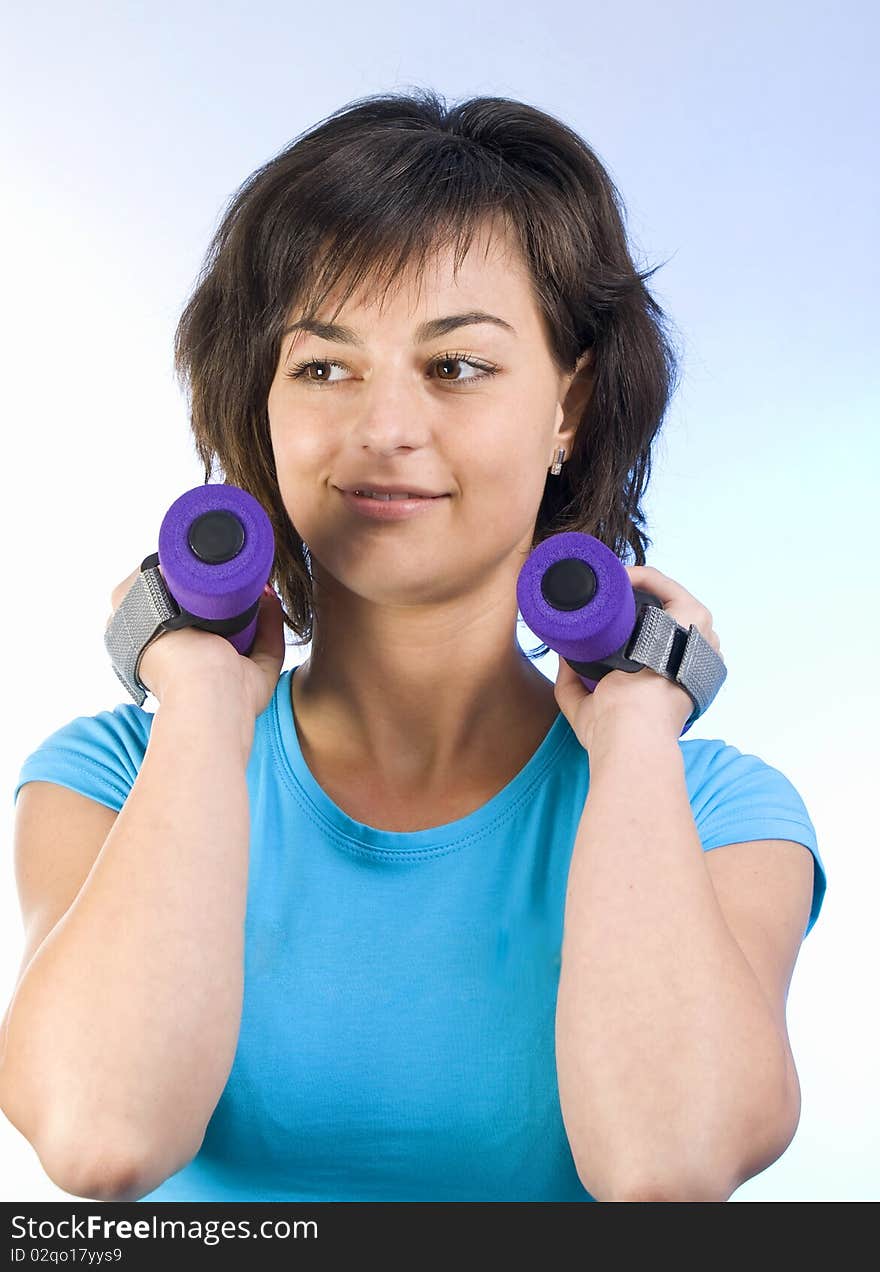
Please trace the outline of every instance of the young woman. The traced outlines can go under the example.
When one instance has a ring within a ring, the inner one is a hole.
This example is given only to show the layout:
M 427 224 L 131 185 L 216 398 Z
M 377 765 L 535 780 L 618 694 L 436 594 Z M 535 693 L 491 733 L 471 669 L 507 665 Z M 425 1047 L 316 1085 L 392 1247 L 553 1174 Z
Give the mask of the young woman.
M 593 149 L 561 121 L 518 101 L 477 97 L 450 108 L 429 91 L 364 98 L 324 120 L 251 175 L 231 199 L 176 333 L 176 366 L 190 393 L 194 436 L 205 470 L 253 493 L 271 516 L 278 552 L 253 651 L 243 658 L 222 637 L 191 628 L 164 634 L 145 651 L 139 674 L 160 704 L 154 715 L 130 703 L 67 723 L 25 761 L 17 787 L 16 852 L 29 941 L 6 1025 L 1 1104 L 61 1188 L 93 1198 L 161 1200 L 721 1200 L 786 1150 L 799 1120 L 799 1085 L 786 1031 L 785 998 L 800 944 L 817 917 L 826 883 L 812 824 L 798 792 L 780 771 L 722 741 L 679 737 L 693 705 L 682 687 L 650 671 L 607 674 L 591 695 L 563 659 L 554 685 L 537 670 L 517 642 L 516 577 L 531 549 L 551 534 L 578 529 L 635 558 L 628 573 L 721 652 L 710 609 L 681 584 L 646 564 L 641 502 L 677 366 L 661 312 L 629 256 L 619 195 Z M 311 651 L 303 664 L 283 672 L 286 624 Z M 115 608 L 138 571 L 113 590 Z

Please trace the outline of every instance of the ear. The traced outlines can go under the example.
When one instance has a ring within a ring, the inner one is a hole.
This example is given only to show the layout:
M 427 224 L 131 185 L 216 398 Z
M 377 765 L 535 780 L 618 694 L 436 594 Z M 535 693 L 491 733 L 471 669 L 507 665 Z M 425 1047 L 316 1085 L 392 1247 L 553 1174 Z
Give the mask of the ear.
M 595 384 L 595 367 L 594 350 L 591 348 L 584 351 L 579 358 L 574 371 L 563 380 L 563 399 L 558 407 L 556 436 L 559 446 L 565 447 L 567 458 L 571 454 L 574 436 L 592 396 Z

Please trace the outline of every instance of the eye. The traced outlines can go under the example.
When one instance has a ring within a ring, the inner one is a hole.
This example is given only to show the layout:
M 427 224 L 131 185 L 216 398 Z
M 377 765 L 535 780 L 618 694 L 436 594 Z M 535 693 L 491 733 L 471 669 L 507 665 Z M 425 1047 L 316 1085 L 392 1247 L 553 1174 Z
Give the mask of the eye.
M 463 353 L 450 353 L 441 356 L 431 364 L 435 367 L 447 367 L 451 365 L 468 366 L 477 370 L 479 374 L 457 378 L 450 380 L 444 375 L 440 377 L 441 381 L 447 383 L 460 383 L 481 381 L 488 378 L 497 373 L 497 368 L 469 357 Z
M 296 364 L 286 372 L 288 377 L 294 379 L 304 379 L 311 383 L 334 383 L 325 372 L 319 378 L 314 378 L 306 374 L 312 367 L 324 369 L 334 367 L 345 370 L 345 365 L 335 361 L 325 360 L 312 360 Z
M 442 355 L 432 361 L 431 368 L 459 365 L 469 366 L 479 374 L 453 378 L 449 378 L 444 375 L 437 377 L 441 382 L 456 385 L 462 383 L 472 383 L 490 378 L 497 373 L 498 368 L 472 358 L 463 353 L 457 352 Z M 307 360 L 291 367 L 286 373 L 287 377 L 293 379 L 300 379 L 312 385 L 339 383 L 339 380 L 331 380 L 325 369 L 335 368 L 345 371 L 349 369 L 346 365 L 334 360 Z M 307 373 L 313 368 L 324 369 L 320 376 L 314 377 Z

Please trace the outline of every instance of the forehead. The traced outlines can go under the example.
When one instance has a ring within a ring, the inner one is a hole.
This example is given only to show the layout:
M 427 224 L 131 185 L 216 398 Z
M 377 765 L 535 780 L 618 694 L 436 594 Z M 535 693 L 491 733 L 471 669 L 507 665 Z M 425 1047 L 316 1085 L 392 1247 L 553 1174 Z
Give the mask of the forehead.
M 366 280 L 342 303 L 346 287 L 346 279 L 339 279 L 318 307 L 318 316 L 325 320 L 333 317 L 341 321 L 359 311 L 370 311 L 371 319 L 411 320 L 414 315 L 428 316 L 465 309 L 484 309 L 503 316 L 519 331 L 527 327 L 529 316 L 536 326 L 539 320 L 528 267 L 517 237 L 501 224 L 481 226 L 475 233 L 463 258 L 456 262 L 456 242 L 440 244 L 429 256 L 411 262 L 388 284 L 384 276 Z M 290 310 L 290 322 L 303 315 L 301 305 L 293 305 Z
M 455 244 L 443 245 L 425 259 L 423 285 L 435 291 L 490 286 L 496 287 L 507 279 L 510 295 L 517 295 L 528 282 L 528 271 L 518 242 L 510 233 L 498 228 L 490 230 L 483 228 L 475 234 L 462 260 L 455 262 Z M 405 275 L 405 286 L 417 286 L 411 275 Z

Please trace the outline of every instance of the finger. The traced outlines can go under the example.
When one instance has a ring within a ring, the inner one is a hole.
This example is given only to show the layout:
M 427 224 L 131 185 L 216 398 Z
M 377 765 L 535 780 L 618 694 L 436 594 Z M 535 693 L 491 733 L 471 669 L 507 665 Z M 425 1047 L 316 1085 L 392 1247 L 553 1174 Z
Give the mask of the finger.
M 114 615 L 119 606 L 140 573 L 140 567 L 137 567 L 127 578 L 113 588 L 111 592 L 110 599 L 111 608 L 105 623 L 104 633 L 106 633 L 112 621 Z
M 636 586 L 642 586 L 659 597 L 666 612 L 682 625 L 686 627 L 693 623 L 708 640 L 713 627 L 714 618 L 710 610 L 678 582 L 652 567 L 646 566 L 627 566 L 626 568 L 631 577 L 631 582 Z
M 708 612 L 698 599 L 674 579 L 651 566 L 633 566 L 625 567 L 630 575 L 632 583 L 658 595 L 664 603 L 685 603 L 691 606 L 695 606 L 704 614 L 708 616 Z
M 137 567 L 121 582 L 114 587 L 111 593 L 111 604 L 114 611 L 136 579 L 140 572 L 140 567 Z
M 590 691 L 579 676 L 564 658 L 560 658 L 558 671 L 554 689 L 555 696 L 561 708 L 567 711 L 572 710 L 578 706 L 585 696 L 589 695 Z
M 252 659 L 266 657 L 274 661 L 283 660 L 285 653 L 284 625 L 280 600 L 274 592 L 270 595 L 264 592 L 260 598 L 255 639 L 248 656 Z
M 664 607 L 674 601 L 687 599 L 683 590 L 674 580 L 653 567 L 645 566 L 625 566 L 632 586 L 651 593 L 659 598 Z

